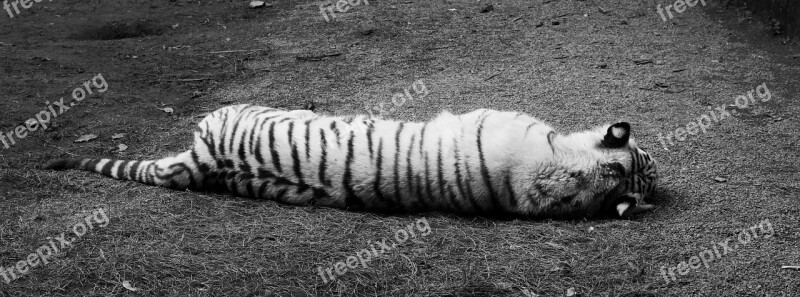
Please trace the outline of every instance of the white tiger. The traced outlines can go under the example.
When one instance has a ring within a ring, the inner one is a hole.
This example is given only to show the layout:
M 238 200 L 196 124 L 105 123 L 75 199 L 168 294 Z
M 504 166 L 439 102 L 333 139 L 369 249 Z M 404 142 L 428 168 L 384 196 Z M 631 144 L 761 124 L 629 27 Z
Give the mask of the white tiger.
M 630 124 L 623 122 L 565 135 L 557 133 L 549 126 L 527 114 L 483 109 L 460 115 L 444 112 L 429 122 L 404 122 L 360 116 L 322 116 L 306 110 L 288 111 L 251 105 L 236 105 L 222 108 L 208 115 L 196 128 L 193 148 L 176 156 L 147 161 L 130 161 L 106 159 L 62 159 L 51 162 L 44 168 L 58 170 L 74 168 L 97 172 L 114 178 L 179 189 L 208 190 L 228 190 L 240 196 L 269 199 L 296 205 L 317 205 L 347 209 L 390 212 L 403 211 L 446 211 L 481 214 L 509 214 L 533 217 L 571 217 L 594 216 L 608 212 L 623 217 L 653 208 L 643 200 L 653 193 L 657 179 L 655 160 L 637 146 L 630 134 Z

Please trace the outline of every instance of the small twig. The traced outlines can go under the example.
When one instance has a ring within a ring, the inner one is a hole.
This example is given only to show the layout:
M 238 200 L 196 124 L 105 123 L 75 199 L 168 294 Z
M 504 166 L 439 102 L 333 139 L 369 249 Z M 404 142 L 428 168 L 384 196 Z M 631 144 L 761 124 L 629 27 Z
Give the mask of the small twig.
M 783 266 L 780 268 L 785 269 L 799 269 L 800 271 L 800 266 Z
M 449 46 L 436 47 L 430 48 L 426 48 L 426 50 L 436 50 L 449 48 L 454 46 L 452 45 L 447 45 Z
M 73 156 L 79 156 L 73 153 L 71 153 L 57 146 L 52 145 L 48 145 L 59 150 L 66 154 Z
M 330 57 L 339 56 L 343 54 L 341 53 L 333 53 L 331 54 L 327 54 L 316 56 L 305 56 L 307 57 L 298 56 L 294 57 L 298 60 L 303 61 L 320 61 L 325 58 Z
M 499 75 L 500 74 L 502 73 L 500 72 L 497 73 L 493 75 L 492 75 L 484 80 L 485 81 L 491 80 L 493 78 Z
M 212 79 L 214 78 L 191 78 L 189 79 L 170 79 L 160 80 L 163 81 L 167 81 L 171 82 L 178 81 L 183 82 L 200 81 Z
M 244 52 L 248 52 L 263 51 L 268 49 L 253 49 L 251 50 L 233 50 L 217 51 L 213 51 L 208 53 L 211 54 L 216 54 L 225 53 Z
M 567 13 L 559 15 L 552 17 L 551 18 L 551 19 L 564 17 L 575 14 L 575 12 L 569 12 L 571 13 Z
M 524 17 L 518 17 L 513 20 L 511 21 L 514 22 L 515 22 L 523 18 Z
M 687 70 L 687 68 L 681 68 L 679 69 L 675 69 L 671 71 L 673 72 L 677 72 L 675 73 L 680 72 Z

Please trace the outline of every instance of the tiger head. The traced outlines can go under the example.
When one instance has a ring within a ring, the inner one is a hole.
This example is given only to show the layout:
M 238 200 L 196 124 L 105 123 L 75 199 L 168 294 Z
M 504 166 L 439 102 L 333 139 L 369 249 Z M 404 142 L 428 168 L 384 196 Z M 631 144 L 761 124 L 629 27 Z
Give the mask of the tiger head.
M 634 214 L 653 209 L 653 205 L 646 203 L 645 199 L 651 197 L 655 189 L 658 177 L 656 161 L 646 152 L 638 147 L 630 132 L 630 125 L 626 122 L 622 122 L 599 128 L 597 132 L 605 134 L 596 146 L 609 157 L 605 163 L 599 165 L 610 170 L 610 174 L 619 178 L 619 184 L 605 196 L 605 207 L 608 211 L 612 209 L 621 217 L 626 217 Z

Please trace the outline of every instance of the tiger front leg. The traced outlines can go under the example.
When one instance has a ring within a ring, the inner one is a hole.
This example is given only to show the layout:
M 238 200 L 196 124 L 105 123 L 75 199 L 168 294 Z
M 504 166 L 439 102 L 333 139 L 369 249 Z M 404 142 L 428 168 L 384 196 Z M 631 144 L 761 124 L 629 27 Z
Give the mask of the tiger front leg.
M 620 197 L 616 205 L 616 209 L 617 213 L 620 217 L 627 217 L 654 209 L 654 205 L 646 203 L 641 197 L 641 195 L 637 193 L 628 193 Z

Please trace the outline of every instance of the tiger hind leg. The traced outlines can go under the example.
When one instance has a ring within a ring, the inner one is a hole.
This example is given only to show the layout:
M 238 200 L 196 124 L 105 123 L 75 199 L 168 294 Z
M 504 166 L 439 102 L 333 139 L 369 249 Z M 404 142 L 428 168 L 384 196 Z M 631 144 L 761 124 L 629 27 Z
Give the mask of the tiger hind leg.
M 213 177 L 216 176 L 216 181 L 212 181 L 212 184 L 221 185 L 229 191 L 238 196 L 259 199 L 264 199 L 271 200 L 293 205 L 316 205 L 340 208 L 344 208 L 344 205 L 336 201 L 325 189 L 301 183 L 296 183 L 284 178 L 275 176 L 265 177 L 259 177 L 249 173 L 243 173 L 239 171 L 229 170 L 222 170 L 209 175 Z

